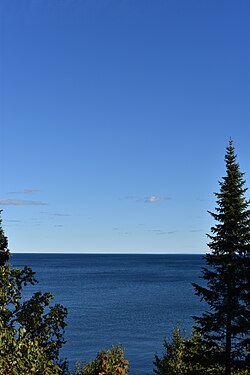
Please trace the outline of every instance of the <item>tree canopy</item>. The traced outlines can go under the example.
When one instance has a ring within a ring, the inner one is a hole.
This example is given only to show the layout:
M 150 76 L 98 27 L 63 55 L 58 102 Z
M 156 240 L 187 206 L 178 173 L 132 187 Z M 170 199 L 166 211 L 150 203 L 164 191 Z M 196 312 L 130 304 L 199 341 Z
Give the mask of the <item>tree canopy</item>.
M 206 286 L 193 284 L 197 295 L 207 302 L 209 309 L 200 317 L 194 317 L 197 328 L 209 346 L 208 360 L 216 364 L 224 364 L 226 375 L 231 374 L 232 369 L 248 368 L 250 364 L 249 348 L 250 344 L 250 227 L 250 217 L 249 202 L 245 196 L 246 191 L 244 175 L 241 171 L 237 162 L 233 144 L 231 139 L 225 155 L 226 169 L 226 175 L 220 183 L 220 193 L 215 193 L 217 206 L 214 213 L 209 212 L 217 223 L 211 228 L 211 232 L 208 236 L 211 241 L 207 244 L 212 251 L 204 256 L 207 267 L 203 268 L 202 278 L 206 281 Z
M 22 269 L 12 267 L 8 262 L 10 255 L 8 248 L 8 240 L 3 231 L 0 218 L 0 374 L 17 374 L 15 375 L 37 374 L 43 375 L 62 374 L 66 364 L 59 361 L 59 350 L 65 342 L 64 338 L 65 320 L 68 311 L 62 305 L 58 304 L 51 305 L 51 301 L 54 297 L 49 293 L 36 292 L 30 299 L 24 300 L 23 295 L 23 288 L 29 284 L 33 285 L 37 283 L 35 278 L 35 274 L 29 266 Z

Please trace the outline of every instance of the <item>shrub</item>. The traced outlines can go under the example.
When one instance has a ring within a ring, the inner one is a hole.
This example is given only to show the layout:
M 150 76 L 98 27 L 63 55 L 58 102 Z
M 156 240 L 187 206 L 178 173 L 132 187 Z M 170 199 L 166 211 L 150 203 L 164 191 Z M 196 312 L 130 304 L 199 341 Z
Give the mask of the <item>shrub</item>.
M 41 344 L 37 338 L 33 340 L 28 340 L 25 336 L 25 329 L 20 328 L 16 338 L 16 330 L 9 328 L 3 328 L 3 324 L 0 322 L 0 373 L 3 375 L 31 375 L 35 374 L 44 375 L 58 375 L 62 373 L 60 367 L 52 362 L 48 357 L 45 348 L 42 347 Z
M 127 375 L 129 372 L 129 365 L 128 361 L 124 357 L 124 352 L 120 345 L 116 346 L 116 347 L 112 346 L 111 349 L 103 350 L 97 354 L 96 358 L 88 363 L 81 366 L 78 362 L 76 365 L 76 369 L 70 375 Z

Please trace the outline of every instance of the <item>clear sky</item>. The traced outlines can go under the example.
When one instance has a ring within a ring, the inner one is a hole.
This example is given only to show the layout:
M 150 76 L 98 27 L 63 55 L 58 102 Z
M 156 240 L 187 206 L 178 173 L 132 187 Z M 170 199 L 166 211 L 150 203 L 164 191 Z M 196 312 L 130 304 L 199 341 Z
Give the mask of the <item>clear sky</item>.
M 250 0 L 12 0 L 2 0 L 0 6 L 1 17 L 0 130 L 0 204 L 5 232 L 9 238 L 11 252 L 69 252 L 202 253 L 207 251 L 206 236 L 213 222 L 206 210 L 216 207 L 213 192 L 218 191 L 218 182 L 225 173 L 224 156 L 229 137 L 233 138 L 241 169 L 246 173 L 247 186 L 250 186 Z

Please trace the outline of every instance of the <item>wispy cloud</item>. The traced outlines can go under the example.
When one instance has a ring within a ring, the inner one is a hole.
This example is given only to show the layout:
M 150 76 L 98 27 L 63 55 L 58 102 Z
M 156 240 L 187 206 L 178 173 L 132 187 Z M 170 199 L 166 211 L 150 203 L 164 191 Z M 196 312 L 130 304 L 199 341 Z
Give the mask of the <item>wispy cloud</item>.
M 131 196 L 133 195 L 130 196 L 126 196 L 120 199 L 123 199 L 121 200 L 125 199 L 126 200 L 139 201 L 142 199 L 137 196 Z
M 121 235 L 125 235 L 126 236 L 131 234 L 131 232 L 125 231 L 124 232 L 120 232 Z
M 67 217 L 71 215 L 69 214 L 58 213 L 55 213 L 51 214 L 52 216 L 61 217 Z
M 47 203 L 39 201 L 28 200 L 18 199 L 2 199 L 4 200 L 0 200 L 0 206 L 34 206 L 43 205 L 47 205 Z
M 169 200 L 172 198 L 165 196 L 159 196 L 155 195 L 152 195 L 145 197 L 144 202 L 147 203 L 152 203 L 163 202 L 167 200 Z
M 54 217 L 67 217 L 71 216 L 70 214 L 62 213 L 51 213 L 47 211 L 40 211 L 40 214 L 45 215 L 47 215 L 51 217 L 51 218 Z
M 37 193 L 35 192 L 39 192 L 39 190 L 37 189 L 25 189 L 17 191 L 9 192 L 6 194 L 12 195 L 23 194 L 27 195 Z
M 152 232 L 158 235 L 171 235 L 176 233 L 177 231 L 175 230 L 171 231 L 167 231 L 159 229 L 152 229 L 148 230 L 148 232 Z
M 23 221 L 19 220 L 13 220 L 15 219 L 11 220 L 6 220 L 6 222 L 11 223 L 20 223 Z
M 152 204 L 162 202 L 169 200 L 173 199 L 172 198 L 167 196 L 153 195 L 148 195 L 150 196 L 142 197 L 134 196 L 130 196 L 124 197 L 124 199 L 131 200 L 137 202 L 141 202 L 148 203 Z

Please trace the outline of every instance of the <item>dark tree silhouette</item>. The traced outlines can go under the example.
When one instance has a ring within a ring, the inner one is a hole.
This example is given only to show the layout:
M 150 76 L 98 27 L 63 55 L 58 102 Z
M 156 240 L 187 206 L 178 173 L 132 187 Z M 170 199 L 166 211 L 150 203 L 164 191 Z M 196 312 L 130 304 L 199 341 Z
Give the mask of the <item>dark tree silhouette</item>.
M 5 235 L 2 226 L 2 220 L 0 216 L 0 265 L 1 266 L 3 265 L 9 260 L 10 256 L 10 252 L 8 248 L 8 239 Z M 0 215 L 1 215 L 2 210 L 0 210 Z
M 231 375 L 232 369 L 249 368 L 250 360 L 249 352 L 250 340 L 250 219 L 249 201 L 245 197 L 246 190 L 244 176 L 237 163 L 232 140 L 230 140 L 225 157 L 226 167 L 226 175 L 220 183 L 220 193 L 215 193 L 217 206 L 214 213 L 209 212 L 216 221 L 216 225 L 212 227 L 208 245 L 212 252 L 205 255 L 206 267 L 203 268 L 202 278 L 206 281 L 206 286 L 194 284 L 196 294 L 208 303 L 209 309 L 200 317 L 194 317 L 196 324 L 204 339 L 209 343 L 211 350 L 216 355 L 211 355 L 211 360 L 216 364 L 225 366 L 225 375 Z

